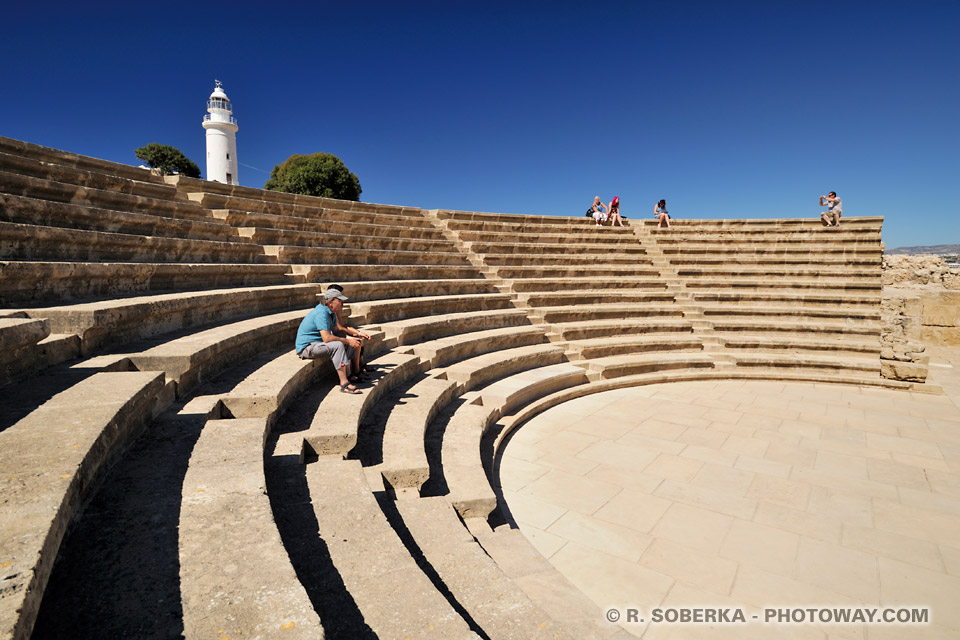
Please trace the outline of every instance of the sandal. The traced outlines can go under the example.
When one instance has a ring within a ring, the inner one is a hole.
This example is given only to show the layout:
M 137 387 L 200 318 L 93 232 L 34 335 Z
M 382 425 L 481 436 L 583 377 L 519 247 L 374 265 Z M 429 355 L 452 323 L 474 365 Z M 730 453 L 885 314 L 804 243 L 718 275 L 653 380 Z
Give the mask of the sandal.
M 369 380 L 370 376 L 366 374 L 361 371 L 348 377 L 351 382 L 365 382 Z
M 340 390 L 342 393 L 353 394 L 361 394 L 362 392 L 348 382 L 340 385 Z

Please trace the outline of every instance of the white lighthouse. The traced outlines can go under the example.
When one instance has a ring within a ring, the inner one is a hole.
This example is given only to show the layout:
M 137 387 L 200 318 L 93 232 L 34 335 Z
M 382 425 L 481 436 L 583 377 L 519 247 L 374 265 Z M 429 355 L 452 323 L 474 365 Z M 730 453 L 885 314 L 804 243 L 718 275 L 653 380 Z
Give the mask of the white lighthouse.
M 208 100 L 208 111 L 203 120 L 203 126 L 206 131 L 206 152 L 207 180 L 238 186 L 238 165 L 236 153 L 236 133 L 238 129 L 237 121 L 232 115 L 232 109 L 230 101 L 222 88 L 221 81 L 215 80 L 215 88 Z

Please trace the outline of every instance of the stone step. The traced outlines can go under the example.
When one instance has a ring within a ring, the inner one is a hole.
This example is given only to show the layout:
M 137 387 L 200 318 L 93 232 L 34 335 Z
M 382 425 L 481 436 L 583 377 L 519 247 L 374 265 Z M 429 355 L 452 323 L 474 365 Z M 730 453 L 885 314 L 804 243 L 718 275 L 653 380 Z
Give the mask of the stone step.
M 607 254 L 601 257 L 589 254 L 547 254 L 534 253 L 530 254 L 486 254 L 481 257 L 486 265 L 495 266 L 551 265 L 593 264 L 599 262 L 614 265 L 621 265 L 650 264 L 651 262 L 648 256 L 639 256 L 635 254 Z
M 85 356 L 103 348 L 169 332 L 281 310 L 300 309 L 307 310 L 316 305 L 316 295 L 321 292 L 319 285 L 311 284 L 234 288 L 133 297 L 52 307 L 24 309 L 28 317 L 46 319 L 55 333 L 74 333 L 81 339 L 81 353 Z
M 853 280 L 878 279 L 882 276 L 878 266 L 869 267 L 843 266 L 824 267 L 807 265 L 802 266 L 770 265 L 765 267 L 742 266 L 738 267 L 714 267 L 684 266 L 676 267 L 676 272 L 680 277 L 721 278 L 751 278 L 755 277 L 782 278 L 792 277 L 801 278 L 819 278 Z
M 354 281 L 344 282 L 336 281 L 324 282 L 324 289 L 330 284 L 339 284 L 344 287 L 344 295 L 350 298 L 347 307 L 358 303 L 352 301 L 367 301 L 437 296 L 466 295 L 499 293 L 492 281 L 478 278 L 470 279 L 425 279 Z
M 621 319 L 613 320 L 598 320 L 586 322 L 556 323 L 551 326 L 551 331 L 561 339 L 567 341 L 593 339 L 613 336 L 647 334 L 669 334 L 684 338 L 683 334 L 692 334 L 693 328 L 689 320 L 677 318 L 650 317 L 652 318 L 635 318 L 630 322 L 625 322 Z
M 368 484 L 358 461 L 333 459 L 328 456 L 306 466 L 306 478 L 317 523 L 318 536 L 322 541 L 347 590 L 361 613 L 364 621 L 377 636 L 383 638 L 434 638 L 443 639 L 476 638 L 462 617 L 438 591 L 421 569 L 389 523 Z
M 625 640 L 632 637 L 623 629 L 606 621 L 603 610 L 576 587 L 533 547 L 519 529 L 502 526 L 492 531 L 483 519 L 471 518 L 467 522 L 470 531 L 486 553 L 507 576 L 538 606 L 567 633 L 579 640 Z
M 276 230 L 250 227 L 239 227 L 240 235 L 262 245 L 278 245 L 303 247 L 348 248 L 365 251 L 376 250 L 427 252 L 432 255 L 438 253 L 455 253 L 459 251 L 455 244 L 445 239 L 427 239 L 415 237 L 396 237 L 389 235 L 361 235 L 357 229 L 352 233 L 341 233 Z
M 5 349 L 0 357 L 0 387 L 28 377 L 48 367 L 80 356 L 80 341 L 76 335 L 55 333 L 46 335 L 33 343 L 24 343 L 16 347 Z M 26 336 L 9 336 L 9 328 L 4 331 L 3 326 L 11 319 L 5 318 L 0 321 L 0 339 L 6 333 L 8 338 L 18 341 Z M 27 322 L 36 322 L 34 319 Z M 40 321 L 46 323 L 45 319 Z
M 577 231 L 552 233 L 540 231 L 522 230 L 509 230 L 501 233 L 480 231 L 458 231 L 460 241 L 471 243 L 503 243 L 532 245 L 553 245 L 569 243 L 584 245 L 592 245 L 599 244 L 611 247 L 622 246 L 631 248 L 637 246 L 639 242 L 636 236 L 628 230 L 619 233 L 613 232 L 602 233 L 582 234 Z
M 816 242 L 822 241 L 834 242 L 841 238 L 847 239 L 860 238 L 865 241 L 880 242 L 880 233 L 879 229 L 841 227 L 840 229 L 821 227 L 820 228 L 774 229 L 688 229 L 678 228 L 669 230 L 654 230 L 652 235 L 658 243 L 675 243 L 685 239 L 691 242 L 716 242 L 723 241 L 755 243 L 753 242 L 765 243 L 779 241 L 794 242 L 801 238 Z
M 349 303 L 349 315 L 354 321 L 364 324 L 374 324 L 418 317 L 474 311 L 482 311 L 500 309 L 515 310 L 509 294 L 497 293 L 482 293 L 439 296 L 423 296 Z
M 206 212 L 198 204 L 176 200 L 151 197 L 62 183 L 8 172 L 0 170 L 0 192 L 27 197 L 128 212 L 150 213 L 167 217 L 203 220 L 207 218 Z
M 168 261 L 173 262 L 211 262 L 270 263 L 276 260 L 266 255 L 261 247 L 247 243 L 171 238 L 83 230 L 4 222 L 0 222 L 0 258 L 7 260 L 115 261 L 146 262 Z
M 675 302 L 675 294 L 668 292 L 660 292 L 638 291 L 617 289 L 611 290 L 603 290 L 589 289 L 578 291 L 539 292 L 526 292 L 515 294 L 518 302 L 535 308 L 574 305 L 588 305 L 609 303 L 634 304 L 662 304 Z
M 340 394 L 338 383 L 327 387 L 308 429 L 303 432 L 302 459 L 318 456 L 336 456 L 345 457 L 356 446 L 360 424 L 384 394 L 421 373 L 423 366 L 417 356 L 389 351 L 367 361 L 371 372 L 372 381 L 362 387 L 363 394 Z
M 266 417 L 207 421 L 192 451 L 183 481 L 183 494 L 178 532 L 181 596 L 184 634 L 188 637 L 222 637 L 227 629 L 236 629 L 255 637 L 314 638 L 323 636 L 321 622 L 297 577 L 274 521 L 263 467 L 264 443 L 269 427 Z
M 752 350 L 775 354 L 782 353 L 797 353 L 811 351 L 841 354 L 868 355 L 879 358 L 880 350 L 880 344 L 878 339 L 871 340 L 865 337 L 863 341 L 857 341 L 848 338 L 838 342 L 831 336 L 825 336 L 821 339 L 777 336 L 754 336 L 747 334 L 738 334 L 732 337 L 720 336 L 720 341 L 726 350 Z
M 158 371 L 164 372 L 168 381 L 174 383 L 177 396 L 182 397 L 199 384 L 236 363 L 267 351 L 288 345 L 292 352 L 297 328 L 308 310 L 300 309 L 265 315 L 220 325 L 169 339 L 165 337 L 128 345 L 125 351 L 91 358 L 73 366 L 83 369 Z
M 714 357 L 710 354 L 699 352 L 648 352 L 644 353 L 621 354 L 584 360 L 577 363 L 583 365 L 590 371 L 597 372 L 602 378 L 607 379 L 643 373 L 654 373 L 664 371 L 695 369 L 710 369 L 715 366 Z
M 0 319 L 0 358 L 4 359 L 15 350 L 23 347 L 35 345 L 51 334 L 50 321 L 42 318 L 31 318 L 22 313 L 17 313 L 16 316 L 6 315 Z
M 123 177 L 144 182 L 151 182 L 159 184 L 165 184 L 162 176 L 152 174 L 151 171 L 128 165 L 89 157 L 0 136 L 0 152 L 24 157 L 39 161 Z
M 29 638 L 55 560 L 69 523 L 78 509 L 89 497 L 102 473 L 153 416 L 163 387 L 163 376 L 157 373 L 124 372 L 102 373 L 91 376 L 55 395 L 11 426 L 0 432 L 0 492 L 3 496 L 3 534 L 0 538 L 0 553 L 4 566 L 0 587 L 4 595 L 0 600 L 0 635 L 7 638 Z
M 561 363 L 566 360 L 564 355 L 565 349 L 564 345 L 553 343 L 544 343 L 500 349 L 496 351 L 477 355 L 433 371 L 432 375 L 454 382 L 458 385 L 456 391 L 460 395 L 480 386 L 486 385 L 497 379 L 535 367 Z
M 821 259 L 832 258 L 863 259 L 871 258 L 879 262 L 883 252 L 879 245 L 852 246 L 819 244 L 789 245 L 724 244 L 700 244 L 684 243 L 676 246 L 660 245 L 659 249 L 667 260 L 700 256 L 710 257 L 728 257 L 732 260 L 738 257 L 793 257 L 806 258 L 811 262 L 816 262 Z
M 683 236 L 660 237 L 656 239 L 658 247 L 666 254 L 671 253 L 671 249 L 679 248 L 685 251 L 703 251 L 714 252 L 726 248 L 737 248 L 742 252 L 758 250 L 772 251 L 785 249 L 804 250 L 814 253 L 843 247 L 847 251 L 854 251 L 878 249 L 880 244 L 880 236 L 866 237 L 858 233 L 844 234 L 824 232 L 820 235 L 795 235 L 748 237 L 738 237 L 728 236 L 714 239 L 682 237 Z
M 424 217 L 420 208 L 376 204 L 286 193 L 241 187 L 234 187 L 229 195 L 214 183 L 180 177 L 176 182 L 179 192 L 208 209 L 229 209 L 286 215 L 297 215 L 303 217 L 315 217 L 323 211 L 332 210 L 351 213 L 358 216 L 365 214 L 382 214 L 419 219 Z
M 338 263 L 344 265 L 374 265 L 423 264 L 424 254 L 420 251 L 388 250 L 372 250 L 361 247 L 310 247 L 279 245 L 262 245 L 269 256 L 276 256 L 278 262 L 306 264 L 315 263 Z M 433 265 L 468 266 L 469 262 L 465 256 L 455 251 L 448 252 L 434 252 L 428 257 Z
M 241 238 L 236 230 L 223 223 L 190 219 L 165 217 L 153 214 L 135 213 L 77 205 L 0 193 L 0 221 L 7 222 L 138 235 L 233 242 L 250 243 L 249 239 Z
M 552 227 L 556 225 L 592 227 L 594 223 L 592 219 L 588 219 L 583 216 L 570 217 L 539 215 L 512 214 L 458 211 L 440 209 L 436 211 L 438 218 L 443 220 L 491 222 L 496 223 L 513 224 L 518 228 L 536 226 Z
M 459 520 L 457 514 L 444 497 L 397 501 L 396 506 L 404 526 L 430 565 L 457 602 L 461 604 L 488 638 L 514 638 L 551 640 L 579 637 L 566 632 L 541 609 L 508 577 L 498 567 Z
M 642 256 L 646 254 L 646 249 L 639 244 L 583 243 L 578 243 L 575 235 L 571 235 L 570 239 L 566 242 L 531 244 L 532 243 L 509 242 L 463 242 L 464 247 L 477 254 L 528 254 L 535 249 L 537 253 L 557 253 L 566 252 L 572 254 L 594 255 L 601 256 L 608 254 L 626 254 Z
M 380 470 L 385 486 L 393 490 L 412 489 L 419 492 L 430 476 L 430 468 L 425 449 L 424 439 L 428 425 L 447 404 L 458 395 L 458 383 L 441 376 L 425 378 L 405 389 L 402 395 L 402 400 L 393 407 L 386 421 L 383 437 L 382 450 L 383 461 Z
M 871 374 L 879 378 L 881 364 L 879 358 L 859 358 L 847 356 L 831 356 L 806 353 L 800 354 L 779 354 L 766 353 L 754 355 L 736 354 L 733 357 L 738 368 L 754 367 L 784 369 L 788 370 L 825 369 L 842 373 L 857 375 Z
M 762 290 L 779 289 L 790 292 L 797 292 L 807 289 L 814 289 L 825 291 L 879 292 L 883 288 L 879 279 L 860 282 L 835 282 L 823 279 L 810 279 L 792 278 L 780 280 L 757 278 L 684 278 L 684 284 L 689 289 L 699 289 L 736 288 Z
M 778 335 L 793 333 L 800 335 L 823 334 L 834 334 L 839 340 L 839 336 L 880 336 L 880 326 L 878 322 L 862 321 L 855 323 L 847 323 L 822 319 L 805 321 L 797 320 L 786 321 L 778 318 L 743 317 L 741 318 L 720 318 L 711 320 L 713 331 L 718 333 L 731 332 L 743 333 L 747 332 Z
M 378 325 L 389 339 L 395 339 L 398 346 L 408 345 L 467 332 L 486 330 L 529 324 L 526 313 L 519 309 L 497 309 L 489 311 L 476 311 L 438 315 L 400 320 Z
M 740 228 L 744 229 L 801 228 L 819 229 L 823 226 L 821 221 L 817 216 L 807 218 L 778 218 L 756 219 L 699 219 L 683 218 L 671 221 L 671 225 L 681 229 L 687 228 L 720 229 L 733 229 Z M 844 224 L 879 230 L 882 226 L 883 216 L 850 216 L 843 219 Z M 656 218 L 647 218 L 641 221 L 645 231 L 657 233 L 656 228 L 659 223 Z
M 166 184 L 121 176 L 114 173 L 106 173 L 64 164 L 44 162 L 38 159 L 21 155 L 13 155 L 0 151 L 0 171 L 66 184 L 167 200 L 173 200 L 176 195 L 176 189 Z
M 583 367 L 568 363 L 561 363 L 526 370 L 498 380 L 477 390 L 477 394 L 482 400 L 483 406 L 496 408 L 503 414 L 507 414 L 539 398 L 566 388 L 587 383 L 588 379 L 587 372 Z
M 655 278 L 621 277 L 611 273 L 608 279 L 600 278 L 593 276 L 577 278 L 573 277 L 557 278 L 527 278 L 510 281 L 505 285 L 505 289 L 516 293 L 543 293 L 588 291 L 600 289 L 616 291 L 627 290 L 635 290 L 655 292 L 667 290 L 667 283 L 663 279 Z
M 532 278 L 542 279 L 547 278 L 573 278 L 580 277 L 611 278 L 629 277 L 636 278 L 655 278 L 660 276 L 660 272 L 651 265 L 606 265 L 602 264 L 588 265 L 553 266 L 546 265 L 526 266 L 512 266 L 494 267 L 498 277 L 509 279 Z
M 491 485 L 484 466 L 481 451 L 481 441 L 488 429 L 500 416 L 499 408 L 483 406 L 480 400 L 475 399 L 470 402 L 462 401 L 449 418 L 443 431 L 441 453 L 443 477 L 449 491 L 446 497 L 462 518 L 482 518 L 486 520 L 497 507 L 497 496 Z
M 683 311 L 679 305 L 657 305 L 646 303 L 642 304 L 598 304 L 578 306 L 550 307 L 537 307 L 529 312 L 530 318 L 540 322 L 555 323 L 589 322 L 594 320 L 621 319 L 625 322 L 630 322 L 637 318 L 662 317 L 668 317 L 679 318 L 683 317 Z
M 417 355 L 427 368 L 443 367 L 455 362 L 483 354 L 522 346 L 543 344 L 546 340 L 547 327 L 542 325 L 520 325 L 487 330 L 462 332 L 442 338 L 421 342 L 408 347 L 398 347 L 399 352 Z
M 701 307 L 701 311 L 707 319 L 712 320 L 719 316 L 750 316 L 754 317 L 773 316 L 780 318 L 785 318 L 798 316 L 808 318 L 841 318 L 849 321 L 860 320 L 880 321 L 880 310 L 874 305 L 867 308 L 795 306 L 786 307 L 778 306 L 751 306 L 739 304 L 741 305 L 727 305 L 705 306 Z
M 230 287 L 264 286 L 302 282 L 303 276 L 290 276 L 288 265 L 264 264 L 131 263 L 102 262 L 94 263 L 32 261 L 26 262 L 0 261 L 0 306 L 49 304 L 61 304 L 71 301 L 143 294 L 154 292 L 195 290 Z
M 566 344 L 567 352 L 573 360 L 587 360 L 609 356 L 651 352 L 696 351 L 702 351 L 704 347 L 700 338 L 692 334 L 675 335 L 651 334 L 612 336 L 600 338 L 572 341 Z
M 471 279 L 483 282 L 483 275 L 477 267 L 468 264 L 456 265 L 434 264 L 351 264 L 346 269 L 342 264 L 334 262 L 326 264 L 293 264 L 288 267 L 291 273 L 309 282 L 338 283 L 345 281 L 355 282 L 362 281 L 388 282 L 418 280 L 432 280 L 436 279 L 449 280 Z
M 636 242 L 636 237 L 629 225 L 623 228 L 617 227 L 598 228 L 593 224 L 584 224 L 579 219 L 573 222 L 566 221 L 559 224 L 542 222 L 539 216 L 529 216 L 529 224 L 525 223 L 519 226 L 514 222 L 500 222 L 477 220 L 471 221 L 467 220 L 447 219 L 446 224 L 448 228 L 459 233 L 466 232 L 512 234 L 516 235 L 545 233 L 549 234 L 565 233 L 573 231 L 584 236 L 603 235 L 609 237 L 613 234 L 621 234 L 633 237 Z
M 793 306 L 833 304 L 850 306 L 857 305 L 866 305 L 879 308 L 880 296 L 876 293 L 854 293 L 831 291 L 800 291 L 796 292 L 780 291 L 748 291 L 718 288 L 707 291 L 694 291 L 690 293 L 697 304 L 711 302 L 730 304 L 744 304 L 789 302 Z
M 675 254 L 668 258 L 669 264 L 677 266 L 718 266 L 741 265 L 809 265 L 813 263 L 820 267 L 860 267 L 879 268 L 881 263 L 879 251 L 875 254 L 870 254 L 859 256 L 838 257 L 830 255 L 813 258 L 808 253 L 775 255 L 762 253 L 756 254 L 746 253 L 714 254 L 701 254 L 687 255 Z
M 283 207 L 282 213 L 274 214 L 232 209 L 209 209 L 210 214 L 215 218 L 235 227 L 256 227 L 281 231 L 324 231 L 335 233 L 352 231 L 364 235 L 383 235 L 387 234 L 404 237 L 442 238 L 442 233 L 427 218 L 371 213 L 367 212 L 360 215 L 334 209 L 322 210 L 319 214 L 310 216 L 298 216 Z

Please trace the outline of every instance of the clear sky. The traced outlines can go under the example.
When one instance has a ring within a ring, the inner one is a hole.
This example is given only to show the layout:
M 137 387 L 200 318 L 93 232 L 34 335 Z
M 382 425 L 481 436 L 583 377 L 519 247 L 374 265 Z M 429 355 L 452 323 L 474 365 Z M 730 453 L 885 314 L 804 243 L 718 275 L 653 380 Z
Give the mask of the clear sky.
M 608 201 L 618 194 L 628 217 L 649 216 L 657 199 L 665 198 L 675 217 L 816 217 L 818 195 L 835 189 L 844 201 L 845 215 L 885 215 L 884 238 L 890 247 L 960 242 L 960 1 L 790 2 L 770 1 L 550 2 L 352 0 L 335 2 L 277 3 L 212 2 L 22 3 L 5 7 L 0 76 L 0 135 L 130 164 L 140 164 L 131 151 L 151 141 L 174 145 L 205 169 L 203 114 L 217 78 L 235 106 L 240 183 L 261 188 L 273 166 L 294 153 L 330 152 L 340 157 L 361 180 L 363 201 L 480 211 L 581 216 L 596 194 Z

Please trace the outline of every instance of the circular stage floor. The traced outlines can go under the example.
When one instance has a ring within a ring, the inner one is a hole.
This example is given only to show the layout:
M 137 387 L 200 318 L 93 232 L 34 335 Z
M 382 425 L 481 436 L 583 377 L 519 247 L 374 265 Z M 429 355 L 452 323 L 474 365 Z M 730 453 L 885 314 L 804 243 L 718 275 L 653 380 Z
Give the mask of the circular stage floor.
M 582 397 L 544 412 L 521 427 L 507 444 L 499 468 L 502 492 L 513 519 L 534 546 L 602 609 L 597 615 L 614 608 L 624 629 L 643 638 L 960 638 L 960 348 L 932 349 L 930 383 L 943 386 L 943 396 L 836 385 L 764 382 L 689 382 L 631 388 Z M 929 625 L 822 623 L 844 613 L 795 612 L 812 606 L 834 609 L 880 608 L 929 610 Z M 681 608 L 741 610 L 747 622 L 672 624 L 665 619 L 682 615 Z M 764 625 L 765 609 L 781 609 Z M 638 621 L 628 623 L 629 608 Z

